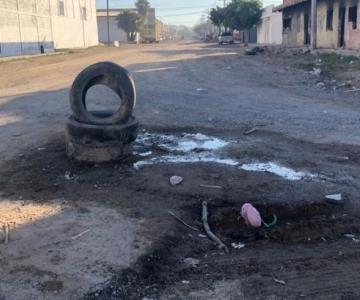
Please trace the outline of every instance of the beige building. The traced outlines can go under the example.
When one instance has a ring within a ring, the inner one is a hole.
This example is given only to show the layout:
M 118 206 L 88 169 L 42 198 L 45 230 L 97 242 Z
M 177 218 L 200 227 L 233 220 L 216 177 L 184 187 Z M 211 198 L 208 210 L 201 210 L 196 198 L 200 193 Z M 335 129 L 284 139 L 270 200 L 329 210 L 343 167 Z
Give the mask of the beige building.
M 109 42 L 112 43 L 116 41 L 123 42 L 127 42 L 127 36 L 123 29 L 119 28 L 117 24 L 118 24 L 117 17 L 122 14 L 126 11 L 137 13 L 137 9 L 127 9 L 109 9 L 109 33 L 108 35 L 107 20 L 107 9 L 98 9 L 97 11 L 98 33 L 100 42 L 105 43 Z M 144 36 L 141 37 L 142 40 L 155 41 L 157 38 L 157 33 L 156 28 L 163 27 L 162 23 L 156 19 L 155 12 L 155 8 L 149 8 L 147 12 L 146 17 L 144 22 L 145 26 Z
M 319 0 L 317 3 L 317 34 L 316 39 L 318 48 L 333 48 L 360 49 L 360 23 L 359 19 L 360 13 L 360 0 Z M 283 44 L 287 46 L 301 46 L 310 44 L 311 24 L 310 16 L 311 16 L 310 0 L 284 0 L 284 4 L 275 9 L 283 12 Z
M 282 44 L 282 12 L 273 12 L 274 5 L 271 5 L 264 8 L 262 12 L 261 20 L 257 26 L 257 42 L 261 44 Z
M 96 16 L 96 0 L 0 0 L 0 56 L 7 56 L 31 54 L 53 51 L 54 49 L 87 47 L 97 45 L 98 43 L 98 38 Z

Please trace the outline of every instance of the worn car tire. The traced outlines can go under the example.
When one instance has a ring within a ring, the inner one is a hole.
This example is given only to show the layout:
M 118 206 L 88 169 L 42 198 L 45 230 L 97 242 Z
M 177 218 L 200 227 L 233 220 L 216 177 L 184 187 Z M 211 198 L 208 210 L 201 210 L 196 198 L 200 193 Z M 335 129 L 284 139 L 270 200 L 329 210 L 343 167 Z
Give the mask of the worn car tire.
M 71 142 L 79 144 L 91 144 L 95 145 L 102 144 L 128 144 L 133 142 L 137 139 L 139 124 L 136 119 L 132 117 L 128 120 L 126 124 L 118 125 L 95 125 L 82 123 L 76 120 L 74 116 L 71 116 L 67 121 L 65 125 L 65 129 L 66 139 Z M 109 112 L 90 112 L 95 116 L 99 118 L 105 118 L 112 114 Z
M 96 125 L 106 125 L 123 124 L 127 122 L 131 116 L 134 107 L 136 103 L 136 93 L 134 81 L 128 71 L 118 65 L 111 62 L 101 62 L 92 65 L 83 70 L 76 78 L 73 83 L 70 92 L 70 105 L 75 117 L 79 122 Z M 113 113 L 112 114 L 100 117 L 88 111 L 86 105 L 86 94 L 91 87 L 100 84 L 105 85 L 114 91 L 118 95 L 121 100 L 121 105 L 118 110 Z

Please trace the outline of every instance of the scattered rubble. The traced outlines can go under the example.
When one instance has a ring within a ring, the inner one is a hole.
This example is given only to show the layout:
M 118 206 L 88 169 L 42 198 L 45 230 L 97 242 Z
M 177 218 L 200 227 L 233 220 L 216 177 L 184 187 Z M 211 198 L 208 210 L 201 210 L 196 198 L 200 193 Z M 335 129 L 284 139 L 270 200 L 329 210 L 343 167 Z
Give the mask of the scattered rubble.
M 172 176 L 170 179 L 170 183 L 173 187 L 174 186 L 181 184 L 183 182 L 183 178 L 179 176 Z

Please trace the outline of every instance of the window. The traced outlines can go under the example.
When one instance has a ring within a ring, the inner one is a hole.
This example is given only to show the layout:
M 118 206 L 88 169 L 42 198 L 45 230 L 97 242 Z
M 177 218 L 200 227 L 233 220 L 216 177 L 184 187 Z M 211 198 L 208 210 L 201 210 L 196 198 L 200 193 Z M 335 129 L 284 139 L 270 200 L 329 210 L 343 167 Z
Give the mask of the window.
M 352 29 L 356 29 L 357 27 L 357 6 L 354 6 L 349 8 L 349 22 L 352 22 Z
M 59 0 L 58 3 L 58 15 L 61 16 L 65 16 L 65 6 L 64 1 Z
M 87 20 L 87 12 L 86 7 L 81 7 L 81 15 L 83 20 Z
M 333 29 L 333 9 L 327 11 L 326 27 L 327 30 L 332 31 Z
M 284 18 L 283 23 L 283 29 L 286 30 L 286 29 L 291 30 L 291 23 L 292 19 L 290 18 Z

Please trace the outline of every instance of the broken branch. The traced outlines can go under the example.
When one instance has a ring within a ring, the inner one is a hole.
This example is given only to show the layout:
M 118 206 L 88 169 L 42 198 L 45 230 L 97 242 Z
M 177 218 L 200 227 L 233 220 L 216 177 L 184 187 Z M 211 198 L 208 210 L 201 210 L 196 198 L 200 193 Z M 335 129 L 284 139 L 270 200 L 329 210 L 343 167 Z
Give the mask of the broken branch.
M 228 247 L 212 232 L 208 223 L 208 214 L 207 201 L 203 201 L 202 206 L 202 219 L 204 228 L 206 233 L 211 240 L 218 244 L 219 249 L 224 249 L 224 250 L 227 254 L 229 251 Z
M 172 215 L 174 218 L 187 227 L 195 231 L 198 231 L 199 233 L 200 230 L 187 224 L 187 223 L 180 218 L 171 211 L 168 211 L 170 215 Z

